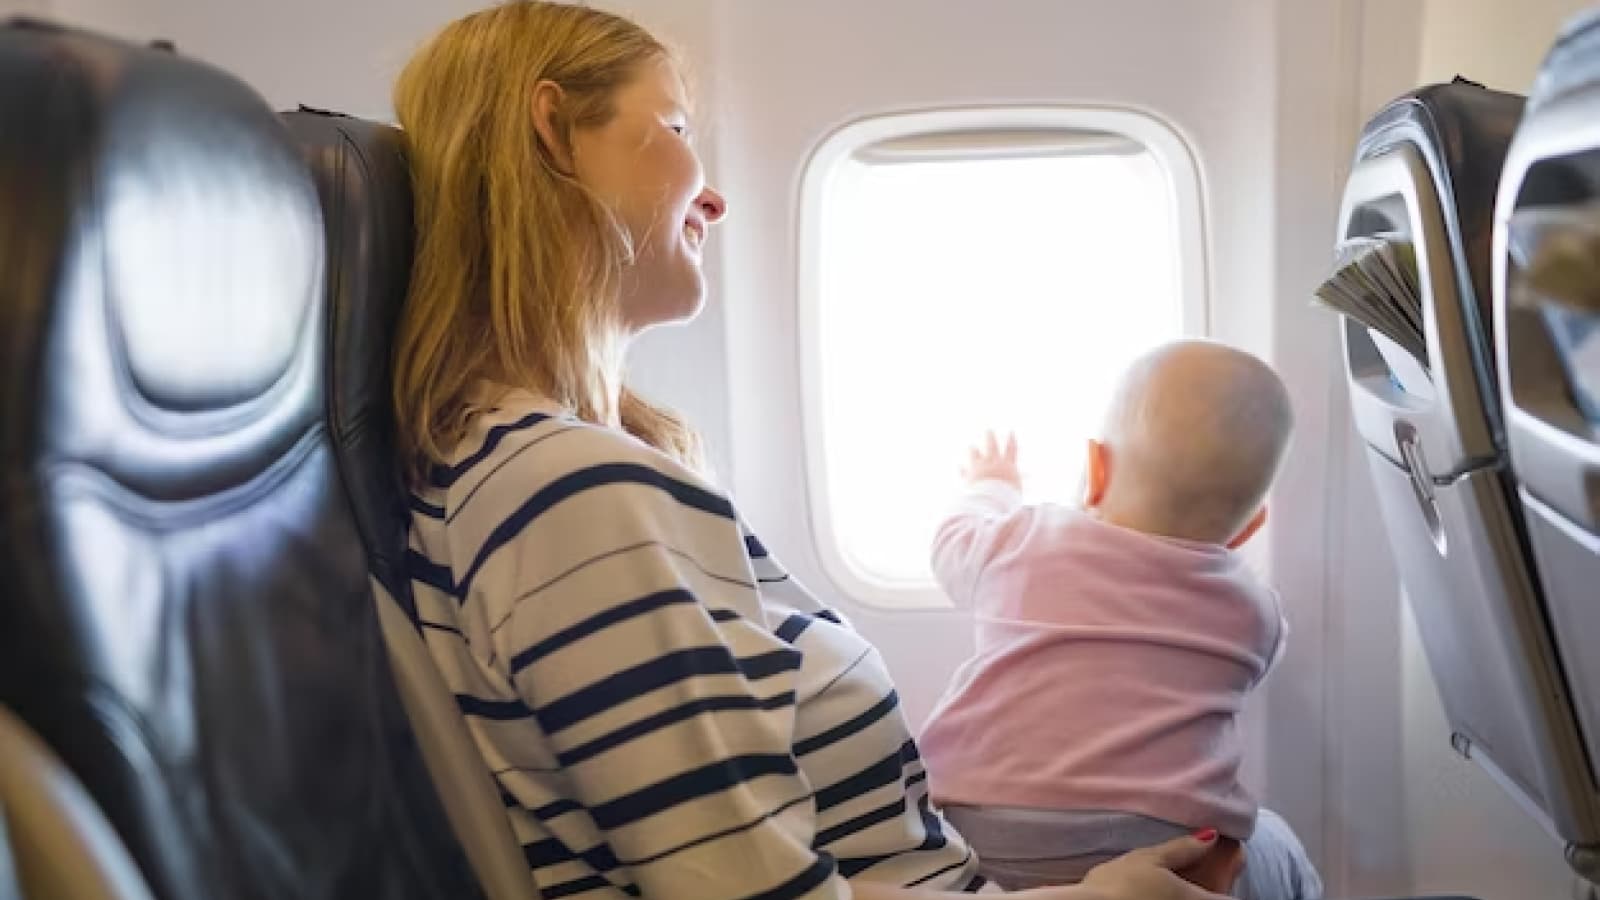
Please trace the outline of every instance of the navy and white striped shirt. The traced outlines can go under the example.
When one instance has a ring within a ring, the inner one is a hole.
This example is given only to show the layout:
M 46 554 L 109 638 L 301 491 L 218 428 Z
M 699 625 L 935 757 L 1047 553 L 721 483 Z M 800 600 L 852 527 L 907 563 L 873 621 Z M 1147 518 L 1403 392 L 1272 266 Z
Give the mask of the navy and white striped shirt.
M 425 640 L 501 788 L 515 834 L 545 898 L 828 898 L 849 896 L 844 878 L 949 889 L 974 889 L 979 885 L 973 853 L 930 807 L 925 774 L 884 665 L 872 647 L 797 584 L 742 525 L 727 498 L 675 462 L 622 432 L 582 423 L 525 391 L 509 391 L 475 420 L 452 465 L 437 467 L 427 488 L 415 494 L 409 565 Z

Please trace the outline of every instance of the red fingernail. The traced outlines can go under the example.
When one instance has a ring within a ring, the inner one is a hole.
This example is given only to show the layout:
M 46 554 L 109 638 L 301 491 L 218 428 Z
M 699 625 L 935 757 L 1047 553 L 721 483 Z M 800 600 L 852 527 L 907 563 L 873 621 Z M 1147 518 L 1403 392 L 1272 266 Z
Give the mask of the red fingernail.
M 1202 830 L 1195 832 L 1193 836 L 1203 843 L 1209 843 L 1213 841 L 1217 838 L 1218 834 L 1216 828 L 1207 828 Z

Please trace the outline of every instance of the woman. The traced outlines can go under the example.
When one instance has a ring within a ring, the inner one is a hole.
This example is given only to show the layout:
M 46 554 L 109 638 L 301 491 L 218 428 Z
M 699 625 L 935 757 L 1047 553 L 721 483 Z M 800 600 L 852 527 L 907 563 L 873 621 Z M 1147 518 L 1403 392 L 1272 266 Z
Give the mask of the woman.
M 678 418 L 631 393 L 620 380 L 628 340 L 650 326 L 693 317 L 704 300 L 701 246 L 727 207 L 707 185 L 688 136 L 685 88 L 670 54 L 638 25 L 600 11 L 561 4 L 514 2 L 455 21 L 415 56 L 396 85 L 396 110 L 409 139 L 416 194 L 417 255 L 396 354 L 395 403 L 414 482 L 411 570 L 430 648 L 503 792 L 508 815 L 545 897 L 733 898 L 930 898 L 977 887 L 976 862 L 963 842 L 930 807 L 917 752 L 880 659 L 870 646 L 788 577 L 703 476 L 696 437 Z M 1095 870 L 1081 886 L 1031 892 L 1038 900 L 1173 900 L 1213 897 L 1170 873 L 1203 857 L 1214 832 L 1134 854 Z

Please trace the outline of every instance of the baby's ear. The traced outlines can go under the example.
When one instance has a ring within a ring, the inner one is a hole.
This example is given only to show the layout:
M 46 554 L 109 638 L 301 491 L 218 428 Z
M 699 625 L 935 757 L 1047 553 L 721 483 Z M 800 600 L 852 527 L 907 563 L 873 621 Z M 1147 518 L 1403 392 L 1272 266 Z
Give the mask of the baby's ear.
M 1266 524 L 1268 517 L 1268 507 L 1264 504 L 1244 527 L 1242 531 L 1227 544 L 1228 549 L 1236 549 L 1242 546 L 1248 541 Z
M 1110 480 L 1111 463 L 1109 446 L 1097 440 L 1088 440 L 1085 467 L 1085 490 L 1083 499 L 1084 509 L 1095 509 L 1103 502 Z

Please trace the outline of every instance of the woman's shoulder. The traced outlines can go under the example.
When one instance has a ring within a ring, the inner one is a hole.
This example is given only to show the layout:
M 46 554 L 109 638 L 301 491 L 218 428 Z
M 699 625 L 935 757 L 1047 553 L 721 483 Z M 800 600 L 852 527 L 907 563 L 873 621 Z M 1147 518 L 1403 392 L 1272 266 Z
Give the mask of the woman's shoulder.
M 559 484 L 575 486 L 616 481 L 654 484 L 673 492 L 715 498 L 718 506 L 727 505 L 717 490 L 698 475 L 670 457 L 621 430 L 582 421 L 555 403 L 525 391 L 507 390 L 474 416 L 449 465 L 436 467 L 431 486 L 447 493 L 449 507 L 484 489 L 526 494 Z

